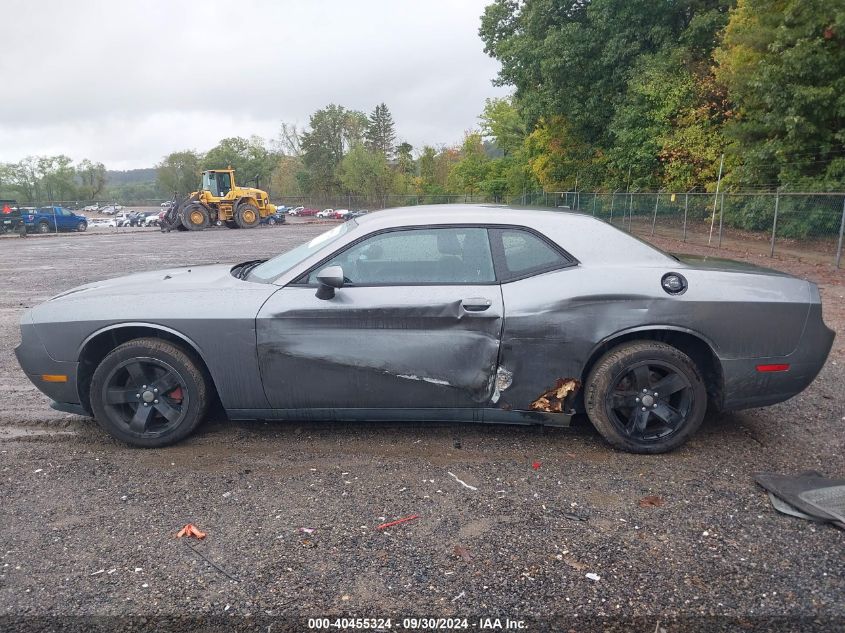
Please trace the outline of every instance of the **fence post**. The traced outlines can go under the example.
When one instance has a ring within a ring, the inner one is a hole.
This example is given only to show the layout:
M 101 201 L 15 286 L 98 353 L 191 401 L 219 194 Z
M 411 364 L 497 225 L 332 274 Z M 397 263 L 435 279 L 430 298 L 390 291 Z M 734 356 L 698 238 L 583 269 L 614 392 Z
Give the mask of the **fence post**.
M 659 200 L 659 190 L 656 195 L 655 205 L 654 209 L 653 220 L 651 231 L 651 236 L 654 236 L 656 224 L 656 220 L 658 208 Z
M 770 257 L 773 257 L 775 248 L 775 243 L 777 223 L 778 218 L 779 202 L 779 187 L 776 191 L 775 205 L 774 212 L 773 224 L 771 240 Z
M 716 189 L 714 197 L 714 201 L 713 212 L 711 219 L 711 223 L 708 241 L 708 245 L 709 247 L 712 241 L 712 236 L 715 220 L 716 209 L 717 205 L 724 162 L 724 154 L 722 154 L 720 162 L 719 172 Z
M 720 249 L 722 245 L 722 236 L 723 222 L 724 200 L 724 193 L 722 193 L 720 203 L 720 219 L 718 241 L 718 248 Z
M 615 191 L 611 194 L 611 198 L 610 215 L 609 222 L 612 226 L 613 212 L 616 191 Z
M 592 214 L 595 218 L 596 212 L 597 192 L 594 192 L 594 200 L 593 205 Z
M 689 192 L 686 192 L 685 195 L 684 220 L 683 218 L 683 241 L 685 244 L 686 240 L 687 226 L 688 208 L 689 196 Z
M 840 263 L 843 245 L 843 234 L 845 231 L 845 198 L 843 201 L 843 208 L 840 226 L 838 244 L 836 257 L 835 261 L 835 265 L 837 269 L 840 267 Z

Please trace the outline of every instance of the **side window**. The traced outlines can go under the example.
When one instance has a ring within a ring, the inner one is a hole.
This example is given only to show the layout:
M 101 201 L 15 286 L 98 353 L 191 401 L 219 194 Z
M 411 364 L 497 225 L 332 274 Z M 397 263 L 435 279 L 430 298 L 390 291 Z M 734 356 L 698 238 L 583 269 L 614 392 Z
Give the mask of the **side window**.
M 491 231 L 495 247 L 498 252 L 497 257 L 497 265 L 500 269 L 499 276 L 504 281 L 528 276 L 570 265 L 572 262 L 556 249 L 544 240 L 529 231 L 517 229 L 496 229 Z
M 309 284 L 316 284 L 316 274 L 327 266 L 342 266 L 347 283 L 356 285 L 455 284 L 495 283 L 495 275 L 487 230 L 483 228 L 448 228 L 400 230 L 377 235 L 363 241 L 341 253 L 312 272 L 308 279 Z

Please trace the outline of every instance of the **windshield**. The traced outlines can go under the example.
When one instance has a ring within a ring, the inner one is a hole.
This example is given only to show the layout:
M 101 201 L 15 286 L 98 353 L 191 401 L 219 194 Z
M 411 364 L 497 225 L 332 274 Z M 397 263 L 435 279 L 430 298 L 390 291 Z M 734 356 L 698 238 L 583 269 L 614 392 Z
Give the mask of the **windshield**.
M 331 244 L 350 231 L 357 223 L 353 221 L 349 221 L 319 235 L 311 240 L 260 265 L 253 269 L 246 279 L 250 281 L 269 282 L 322 249 Z

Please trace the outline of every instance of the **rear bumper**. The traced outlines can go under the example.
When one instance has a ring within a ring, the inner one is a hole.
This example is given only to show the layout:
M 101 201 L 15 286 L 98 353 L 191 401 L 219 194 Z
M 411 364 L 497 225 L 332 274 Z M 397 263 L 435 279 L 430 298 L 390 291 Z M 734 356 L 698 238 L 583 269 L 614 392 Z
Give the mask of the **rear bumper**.
M 824 366 L 836 334 L 823 323 L 820 304 L 813 304 L 810 308 L 804 331 L 796 350 L 787 356 L 729 360 L 721 360 L 724 383 L 722 410 L 735 410 L 772 405 L 786 400 L 798 394 L 810 385 Z M 786 364 L 790 366 L 787 371 L 763 372 L 757 370 L 757 365 Z
M 53 400 L 62 403 L 80 405 L 80 400 L 77 387 L 78 362 L 58 361 L 50 357 L 32 323 L 30 314 L 26 312 L 21 323 L 21 343 L 15 349 L 15 354 L 22 369 L 33 384 L 43 393 Z M 65 377 L 64 381 L 48 381 L 43 379 L 44 375 L 56 377 Z

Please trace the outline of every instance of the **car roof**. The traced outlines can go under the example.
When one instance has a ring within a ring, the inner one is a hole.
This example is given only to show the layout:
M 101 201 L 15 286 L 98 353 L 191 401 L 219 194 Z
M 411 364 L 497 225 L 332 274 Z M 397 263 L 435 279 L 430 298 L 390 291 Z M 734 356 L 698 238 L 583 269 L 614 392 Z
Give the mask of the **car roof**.
M 363 229 L 370 231 L 397 227 L 454 224 L 471 224 L 523 226 L 537 231 L 551 239 L 583 263 L 614 265 L 647 264 L 664 264 L 675 261 L 667 254 L 604 221 L 589 215 L 563 210 L 541 209 L 529 209 L 502 205 L 480 204 L 445 204 L 405 207 L 373 212 L 355 219 Z

